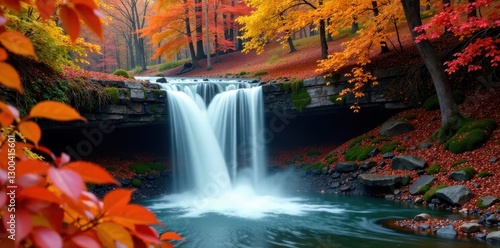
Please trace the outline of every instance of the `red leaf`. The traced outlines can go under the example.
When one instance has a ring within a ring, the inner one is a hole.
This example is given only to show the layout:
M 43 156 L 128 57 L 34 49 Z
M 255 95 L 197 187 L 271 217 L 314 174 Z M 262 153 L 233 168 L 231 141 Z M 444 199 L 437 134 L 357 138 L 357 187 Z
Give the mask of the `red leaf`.
M 41 17 L 42 17 L 43 20 L 46 20 L 54 14 L 54 12 L 56 4 L 55 0 L 36 0 L 36 5 Z
M 32 187 L 24 189 L 18 195 L 19 199 L 28 198 L 42 201 L 51 202 L 59 204 L 63 204 L 62 203 L 61 199 L 44 187 Z
M 61 237 L 58 233 L 51 229 L 46 227 L 35 227 L 32 233 L 33 240 L 36 247 L 45 248 L 57 248 L 62 247 L 62 241 Z
M 77 13 L 71 8 L 66 5 L 61 5 L 60 7 L 60 11 L 59 15 L 61 19 L 63 27 L 67 34 L 69 35 L 73 45 L 78 36 L 80 31 L 80 25 Z
M 96 15 L 94 11 L 95 9 L 88 6 L 89 5 L 83 4 L 75 4 L 75 9 L 79 15 L 80 17 L 89 28 L 96 34 L 101 38 L 102 38 L 102 28 L 100 20 Z
M 92 238 L 88 236 L 83 235 L 80 235 L 76 236 L 71 238 L 71 239 L 74 243 L 80 247 L 85 248 L 98 248 L 102 247 L 99 242 Z
M 101 184 L 115 184 L 119 185 L 119 183 L 105 170 L 99 166 L 93 163 L 87 162 L 83 162 L 80 161 L 76 162 L 69 163 L 63 167 L 74 171 L 80 175 L 84 181 L 92 183 Z
M 48 171 L 48 176 L 53 184 L 63 193 L 72 199 L 77 200 L 81 194 L 84 188 L 84 185 L 80 175 L 73 171 L 68 169 L 59 169 L 52 167 Z

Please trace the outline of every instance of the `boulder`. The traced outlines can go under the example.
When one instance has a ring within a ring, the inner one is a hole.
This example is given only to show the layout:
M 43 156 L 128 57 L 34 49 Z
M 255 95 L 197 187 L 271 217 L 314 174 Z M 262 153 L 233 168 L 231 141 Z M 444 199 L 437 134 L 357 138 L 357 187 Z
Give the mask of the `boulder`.
M 418 193 L 419 190 L 424 186 L 432 184 L 436 179 L 435 177 L 428 175 L 424 175 L 417 179 L 411 186 L 409 190 L 409 193 L 413 195 Z
M 381 187 L 394 186 L 401 182 L 402 178 L 399 176 L 388 175 L 372 174 L 360 174 L 358 177 L 358 182 L 367 186 L 383 186 Z
M 458 181 L 468 181 L 472 179 L 474 175 L 475 174 L 469 173 L 468 173 L 464 170 L 458 170 L 451 172 L 448 177 L 453 180 Z
M 373 157 L 377 155 L 380 151 L 378 148 L 374 148 L 374 149 L 370 151 L 368 155 L 369 157 Z
M 455 185 L 457 186 L 452 186 L 440 189 L 436 191 L 436 195 L 437 197 L 446 201 L 454 205 L 463 205 L 474 197 L 474 194 L 466 187 L 462 185 Z
M 382 124 L 379 131 L 379 134 L 383 136 L 388 136 L 390 137 L 398 135 L 412 131 L 414 128 L 411 124 L 405 121 L 399 120 L 389 120 Z
M 381 156 L 383 157 L 381 158 L 388 159 L 394 158 L 395 155 L 393 153 L 389 152 L 385 153 Z
M 348 162 L 337 162 L 335 167 L 335 171 L 343 173 L 352 172 L 358 169 L 358 163 L 356 162 L 352 162 L 346 161 Z
M 377 164 L 377 163 L 373 161 L 366 161 L 362 163 L 361 162 L 360 168 L 363 170 L 368 170 L 378 165 Z
M 479 232 L 480 230 L 480 225 L 477 223 L 466 223 L 460 226 L 460 230 L 465 233 L 472 233 Z
M 490 232 L 486 237 L 486 240 L 490 242 L 498 244 L 499 242 L 500 244 L 500 231 L 492 231 L 494 232 Z
M 155 81 L 158 83 L 167 83 L 167 82 L 166 78 L 162 77 L 164 78 L 160 78 Z
M 452 225 L 448 225 L 436 231 L 437 235 L 447 237 L 453 237 L 457 235 L 457 233 L 453 226 Z
M 414 218 L 415 221 L 421 221 L 430 219 L 431 217 L 430 215 L 425 213 L 422 213 L 417 215 Z
M 401 156 L 396 156 L 392 159 L 391 168 L 397 170 L 415 170 L 424 169 L 427 164 L 425 160 L 419 158 L 412 155 L 399 155 Z
M 495 196 L 484 196 L 486 197 L 481 197 L 479 200 L 482 204 L 483 205 L 487 207 L 488 207 L 500 201 L 500 198 L 499 198 Z

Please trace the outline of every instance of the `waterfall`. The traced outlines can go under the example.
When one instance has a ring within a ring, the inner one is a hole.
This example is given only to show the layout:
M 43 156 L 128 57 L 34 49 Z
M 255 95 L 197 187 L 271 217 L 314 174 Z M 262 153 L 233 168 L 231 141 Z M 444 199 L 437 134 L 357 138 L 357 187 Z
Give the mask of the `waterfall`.
M 249 83 L 204 82 L 202 83 L 175 83 L 159 84 L 167 91 L 168 105 L 171 123 L 170 127 L 172 152 L 174 169 L 174 189 L 178 192 L 189 191 L 204 194 L 216 186 L 218 191 L 226 192 L 238 180 L 249 182 L 254 189 L 259 185 L 259 181 L 265 176 L 265 167 L 264 160 L 265 148 L 263 138 L 263 97 L 261 87 L 251 87 Z

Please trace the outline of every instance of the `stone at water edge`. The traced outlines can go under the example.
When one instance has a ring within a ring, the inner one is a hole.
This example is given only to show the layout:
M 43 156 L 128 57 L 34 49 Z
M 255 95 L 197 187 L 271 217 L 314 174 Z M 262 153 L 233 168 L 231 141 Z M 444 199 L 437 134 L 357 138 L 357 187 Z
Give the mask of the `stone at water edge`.
M 367 186 L 374 186 L 391 187 L 396 185 L 401 182 L 402 178 L 399 176 L 388 175 L 370 174 L 360 174 L 358 177 L 358 182 Z
M 361 169 L 366 170 L 370 169 L 378 165 L 377 164 L 375 161 L 364 161 L 366 162 L 362 162 L 360 166 Z
M 419 178 L 410 186 L 409 193 L 413 195 L 417 193 L 421 188 L 425 186 L 433 183 L 436 179 L 435 177 L 428 175 L 424 175 Z
M 352 172 L 358 169 L 358 163 L 356 162 L 351 162 L 348 161 L 344 162 L 337 162 L 335 166 L 335 171 L 338 172 L 344 173 L 348 172 Z
M 437 197 L 446 201 L 454 205 L 463 205 L 473 198 L 474 194 L 466 187 L 462 185 L 455 185 L 457 186 L 452 186 L 440 189 L 436 191 L 436 195 Z
M 379 132 L 380 135 L 384 136 L 388 136 L 390 137 L 409 132 L 414 130 L 414 127 L 409 123 L 405 121 L 399 120 L 391 120 L 384 122 L 381 126 Z
M 453 237 L 457 235 L 457 233 L 453 226 L 451 225 L 449 225 L 437 230 L 436 234 L 440 236 L 449 237 Z
M 426 213 L 423 213 L 416 215 L 414 218 L 415 221 L 421 221 L 430 219 L 432 217 L 428 214 Z
M 486 196 L 481 198 L 478 200 L 482 201 L 482 205 L 489 207 L 490 206 L 500 201 L 500 198 L 499 198 L 495 196 Z
M 392 160 L 391 164 L 391 168 L 395 170 L 415 170 L 424 169 L 427 165 L 426 161 L 412 155 L 401 155 L 399 156 L 395 156 Z
M 491 232 L 486 236 L 486 240 L 490 242 L 492 242 L 498 244 L 500 243 L 500 231 L 493 231 L 495 232 Z
M 479 232 L 480 230 L 480 225 L 477 223 L 466 223 L 460 226 L 460 230 L 465 233 L 472 233 Z

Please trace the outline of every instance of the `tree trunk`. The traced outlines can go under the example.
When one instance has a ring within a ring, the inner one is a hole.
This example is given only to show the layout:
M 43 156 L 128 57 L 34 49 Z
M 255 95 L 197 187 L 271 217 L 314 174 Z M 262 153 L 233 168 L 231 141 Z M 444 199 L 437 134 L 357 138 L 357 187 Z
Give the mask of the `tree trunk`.
M 380 46 L 381 52 L 381 54 L 386 53 L 390 51 L 387 45 L 387 43 L 386 41 L 382 41 L 380 42 L 381 48 Z M 372 9 L 374 16 L 378 16 L 379 14 L 378 4 L 377 1 L 372 1 L 372 5 L 373 9 Z M 382 30 L 378 27 L 378 23 L 377 25 L 377 32 L 379 32 Z
M 185 10 L 185 16 L 186 16 L 184 20 L 185 22 L 186 31 L 186 35 L 188 39 L 188 45 L 191 58 L 192 68 L 198 68 L 199 66 L 195 51 L 194 45 L 192 41 L 192 36 L 189 18 L 189 10 L 187 7 Z M 186 1 L 188 0 L 184 0 L 184 3 L 188 2 Z
M 212 69 L 211 65 L 211 61 L 210 54 L 211 54 L 210 50 L 210 46 L 209 27 L 209 22 L 208 11 L 208 7 L 207 0 L 202 0 L 204 1 L 205 17 L 205 29 L 206 39 L 206 51 L 207 57 L 206 61 L 207 65 L 207 70 L 211 70 Z
M 297 50 L 295 47 L 293 43 L 293 41 L 291 37 L 288 37 L 287 40 L 288 45 L 290 49 L 290 53 L 296 52 Z
M 202 38 L 203 34 L 202 27 L 202 5 L 201 7 L 202 0 L 195 0 L 195 5 L 196 3 L 195 10 L 195 15 L 196 35 L 196 42 L 197 60 L 201 59 L 206 58 L 203 47 L 204 47 Z
M 356 20 L 355 18 L 351 24 L 351 34 L 352 34 L 356 33 L 359 29 L 359 25 L 357 21 Z
M 467 17 L 470 18 L 474 17 L 477 18 L 477 10 L 475 6 L 473 5 L 475 2 L 475 0 L 468 0 L 468 5 L 469 3 Z
M 326 39 L 326 31 L 325 22 L 324 20 L 320 20 L 319 23 L 321 48 L 321 59 L 327 59 L 328 53 L 328 45 Z
M 326 41 L 329 42 L 333 41 L 333 38 L 330 32 L 327 32 L 327 34 Z M 328 25 L 330 25 L 330 21 L 328 19 L 326 23 Z M 325 28 L 325 33 L 326 31 L 326 26 Z
M 460 112 L 453 98 L 452 91 L 447 75 L 444 70 L 444 67 L 439 57 L 427 39 L 420 42 L 415 43 L 416 47 L 426 66 L 431 76 L 438 98 L 441 111 L 441 127 L 444 129 L 452 129 L 450 130 L 455 133 L 457 116 L 461 116 Z M 414 29 L 422 24 L 419 11 L 420 5 L 419 0 L 401 0 L 409 28 L 411 30 L 411 34 L 414 40 L 419 34 Z

